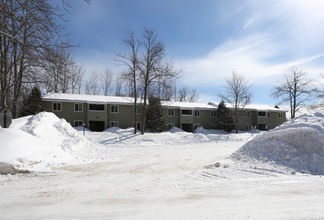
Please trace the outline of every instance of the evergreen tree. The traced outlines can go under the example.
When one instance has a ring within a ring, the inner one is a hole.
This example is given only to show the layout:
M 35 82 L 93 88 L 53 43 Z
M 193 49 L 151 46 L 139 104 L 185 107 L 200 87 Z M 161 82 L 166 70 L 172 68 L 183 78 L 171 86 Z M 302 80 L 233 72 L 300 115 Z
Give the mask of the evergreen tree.
M 21 116 L 34 115 L 42 111 L 42 105 L 41 94 L 40 90 L 36 85 L 32 90 L 30 95 L 23 101 L 23 104 L 22 109 L 20 114 Z
M 151 132 L 161 132 L 165 130 L 166 130 L 167 126 L 166 120 L 164 116 L 162 108 L 160 99 L 152 96 L 149 99 L 149 103 L 147 111 L 147 116 L 146 114 L 147 120 L 147 128 L 150 129 Z
M 228 131 L 226 132 L 231 132 L 233 129 L 233 121 L 231 116 L 230 115 L 230 111 L 226 106 L 223 100 L 219 103 L 217 111 L 217 121 L 216 119 L 217 124 L 217 128 L 223 130 Z

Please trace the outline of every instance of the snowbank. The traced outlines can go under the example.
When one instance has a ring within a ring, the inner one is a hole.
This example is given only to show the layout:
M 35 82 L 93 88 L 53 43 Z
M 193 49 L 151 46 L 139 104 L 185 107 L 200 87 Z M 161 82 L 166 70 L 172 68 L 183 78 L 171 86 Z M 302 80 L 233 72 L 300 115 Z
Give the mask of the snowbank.
M 1 147 L 0 161 L 12 164 L 17 168 L 23 167 L 35 170 L 47 170 L 51 167 L 57 165 L 75 162 L 79 161 L 79 159 L 88 160 L 98 156 L 105 149 L 100 144 L 92 142 L 85 137 L 68 123 L 64 119 L 60 119 L 52 113 L 43 112 L 36 115 L 24 117 L 13 120 L 13 124 L 7 129 L 0 128 L 0 149 Z
M 42 162 L 46 162 L 42 166 L 46 166 L 50 163 L 62 163 L 62 159 L 68 160 L 72 159 L 72 156 L 66 152 L 52 144 L 51 143 L 38 138 L 28 133 L 21 130 L 12 128 L 11 127 L 6 129 L 0 129 L 0 138 L 1 142 L 0 147 L 1 148 L 0 161 L 13 164 L 17 167 L 31 166 L 38 165 Z
M 27 121 L 20 129 L 41 139 L 65 151 L 70 153 L 75 156 L 80 157 L 88 158 L 95 154 L 99 153 L 103 148 L 99 145 L 94 143 L 89 140 L 76 130 L 68 123 L 63 119 L 59 119 L 55 114 L 47 112 L 43 112 L 30 117 Z
M 303 115 L 285 123 L 281 126 L 269 132 L 264 133 L 247 143 L 231 156 L 234 160 L 248 161 L 259 160 L 257 161 L 269 162 L 288 167 L 299 172 L 305 172 L 313 174 L 324 174 L 324 115 L 320 113 L 316 113 L 311 115 Z

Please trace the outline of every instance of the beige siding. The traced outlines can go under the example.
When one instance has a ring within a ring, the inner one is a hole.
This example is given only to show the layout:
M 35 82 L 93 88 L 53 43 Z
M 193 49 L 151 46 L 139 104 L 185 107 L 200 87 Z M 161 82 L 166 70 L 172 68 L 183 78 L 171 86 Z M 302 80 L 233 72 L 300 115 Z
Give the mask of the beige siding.
M 74 126 L 74 120 L 80 120 L 88 126 L 90 121 L 104 121 L 105 125 L 105 128 L 110 128 L 110 121 L 116 121 L 119 123 L 119 127 L 124 128 L 132 127 L 134 122 L 133 113 L 133 105 L 118 105 L 118 113 L 111 113 L 111 104 L 104 104 L 105 108 L 104 111 L 95 111 L 89 110 L 89 103 L 82 103 L 83 108 L 83 112 L 74 112 L 74 102 L 63 102 L 57 101 L 58 103 L 62 103 L 62 111 L 53 111 L 53 101 L 43 101 L 43 108 L 45 111 L 52 112 L 60 118 L 63 118 Z M 198 117 L 194 116 L 194 109 L 192 109 L 193 114 L 188 116 L 186 115 L 181 115 L 181 109 L 168 107 L 169 108 L 163 108 L 164 113 L 167 123 L 173 123 L 177 127 L 181 128 L 182 124 L 192 124 L 192 128 L 195 124 L 199 124 L 205 128 L 210 129 L 212 124 L 215 124 L 216 118 L 211 118 L 211 110 L 200 110 L 200 116 Z M 262 125 L 270 125 L 271 129 L 282 124 L 282 123 L 286 121 L 286 112 L 281 112 L 284 118 L 279 118 L 279 112 L 271 111 L 269 118 L 267 114 L 264 118 L 259 116 L 257 110 L 238 110 L 238 129 L 243 131 L 246 129 L 246 125 L 257 126 L 257 128 Z M 143 109 L 141 109 L 141 114 L 137 114 L 137 122 L 141 122 Z M 168 113 L 168 109 L 173 109 L 174 115 L 169 117 Z M 246 111 L 250 111 L 250 117 L 246 117 Z M 235 119 L 233 116 L 233 122 Z

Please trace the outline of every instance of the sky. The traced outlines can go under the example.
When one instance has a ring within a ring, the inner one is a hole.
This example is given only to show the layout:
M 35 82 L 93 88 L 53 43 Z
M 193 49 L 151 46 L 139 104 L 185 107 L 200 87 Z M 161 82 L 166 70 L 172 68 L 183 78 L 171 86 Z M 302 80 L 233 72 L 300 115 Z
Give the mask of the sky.
M 177 87 L 186 86 L 199 92 L 200 96 L 200 102 L 219 101 L 217 94 L 223 91 L 226 86 L 225 79 L 229 79 L 233 71 L 243 75 L 254 86 L 250 89 L 253 94 L 252 103 L 273 105 L 277 104 L 277 100 L 271 97 L 271 91 L 274 85 L 280 83 L 283 73 L 287 72 L 290 67 L 296 66 L 305 71 L 309 77 L 319 82 L 320 78 L 320 73 L 324 73 L 324 0 L 233 0 L 229 1 L 223 0 L 91 0 L 90 4 L 80 1 L 71 1 L 73 5 L 72 13 L 67 15 L 66 29 L 72 42 L 79 45 L 74 51 L 75 60 L 85 67 L 87 75 L 93 72 L 101 72 L 108 68 L 116 74 L 121 71 L 121 66 L 114 61 L 117 54 L 125 52 L 127 48 L 123 45 L 122 40 L 127 30 L 133 30 L 136 36 L 141 37 L 144 27 L 151 28 L 158 33 L 160 41 L 165 44 L 167 56 L 173 60 L 176 67 L 183 69 L 183 76 L 178 80 Z

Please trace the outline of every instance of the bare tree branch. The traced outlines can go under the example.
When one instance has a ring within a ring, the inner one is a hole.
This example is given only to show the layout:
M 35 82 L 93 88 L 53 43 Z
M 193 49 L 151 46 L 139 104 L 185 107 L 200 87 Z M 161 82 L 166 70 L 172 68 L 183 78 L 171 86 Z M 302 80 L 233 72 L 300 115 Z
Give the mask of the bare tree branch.
M 235 119 L 235 123 L 234 121 L 236 133 L 238 133 L 238 114 L 237 114 L 239 109 L 244 109 L 245 106 L 251 102 L 252 96 L 252 95 L 249 90 L 250 90 L 253 85 L 249 81 L 245 79 L 244 75 L 241 75 L 233 71 L 232 74 L 231 78 L 226 79 L 227 88 L 226 86 L 224 93 L 218 92 L 218 96 L 226 102 L 230 104 L 232 107 L 234 111 Z

